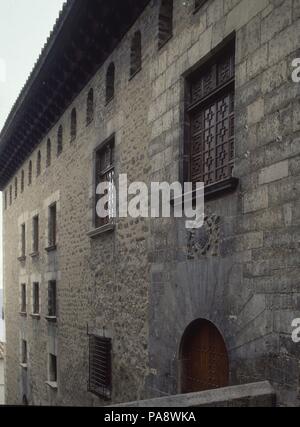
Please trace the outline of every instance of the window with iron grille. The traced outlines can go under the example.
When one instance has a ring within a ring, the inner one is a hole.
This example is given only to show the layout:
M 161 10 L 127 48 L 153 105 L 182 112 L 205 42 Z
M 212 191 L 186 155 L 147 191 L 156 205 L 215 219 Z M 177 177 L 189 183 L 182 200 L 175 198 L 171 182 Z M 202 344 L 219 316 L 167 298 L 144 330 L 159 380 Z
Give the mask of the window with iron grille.
M 56 281 L 50 281 L 48 284 L 48 317 L 55 318 L 57 317 L 57 292 Z
M 95 191 L 96 196 L 95 199 L 96 202 L 95 207 L 95 227 L 98 228 L 102 226 L 106 225 L 112 222 L 113 218 L 113 209 L 108 207 L 113 207 L 113 194 L 108 194 L 108 198 L 111 203 L 107 203 L 106 207 L 109 211 L 107 218 L 102 218 L 98 216 L 96 209 L 97 204 L 99 200 L 104 195 L 97 195 L 96 192 L 97 187 L 100 183 L 105 182 L 114 183 L 114 138 L 111 138 L 106 144 L 96 151 L 95 159 L 96 163 L 95 168 L 95 182 L 96 186 Z
M 48 239 L 49 247 L 56 247 L 57 230 L 56 231 L 57 225 L 57 212 L 56 203 L 55 203 L 49 207 L 49 215 L 48 234 Z
M 189 179 L 194 183 L 203 181 L 206 187 L 226 180 L 232 177 L 232 173 L 234 164 L 234 91 L 235 69 L 235 57 L 234 44 L 231 44 L 205 66 L 193 73 L 189 81 L 189 104 L 188 108 L 189 124 Z
M 33 291 L 32 297 L 33 295 L 33 314 L 35 315 L 39 315 L 40 313 L 40 288 L 39 283 L 35 282 L 34 284 L 33 282 L 33 288 L 32 293 Z
M 26 288 L 26 284 L 21 284 L 21 313 L 24 313 L 24 315 L 27 311 L 27 305 Z
M 33 253 L 37 253 L 39 250 L 39 217 L 38 215 L 34 217 L 32 221 L 32 230 L 33 236 L 32 234 L 33 240 Z
M 89 338 L 89 391 L 97 395 L 106 399 L 110 399 L 111 397 L 112 386 L 111 357 L 111 339 L 92 335 Z

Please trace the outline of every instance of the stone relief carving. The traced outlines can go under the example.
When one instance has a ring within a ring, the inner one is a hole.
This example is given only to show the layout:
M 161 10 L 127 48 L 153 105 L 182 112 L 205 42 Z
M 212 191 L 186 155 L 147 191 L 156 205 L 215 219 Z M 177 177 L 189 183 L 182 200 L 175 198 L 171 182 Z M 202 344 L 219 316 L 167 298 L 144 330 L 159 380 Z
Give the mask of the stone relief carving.
M 193 259 L 204 256 L 215 256 L 219 255 L 220 233 L 220 217 L 214 214 L 210 214 L 205 216 L 204 221 L 204 225 L 199 229 L 188 230 L 188 258 Z

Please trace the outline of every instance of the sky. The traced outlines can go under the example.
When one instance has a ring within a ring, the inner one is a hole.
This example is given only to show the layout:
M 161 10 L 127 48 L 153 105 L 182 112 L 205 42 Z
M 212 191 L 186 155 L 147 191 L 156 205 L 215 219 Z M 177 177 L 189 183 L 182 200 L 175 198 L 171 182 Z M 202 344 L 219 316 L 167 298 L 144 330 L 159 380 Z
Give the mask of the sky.
M 29 75 L 53 27 L 65 0 L 0 0 L 0 131 L 3 127 L 6 119 L 10 111 Z M 0 244 L 2 241 L 2 197 L 0 197 Z M 0 288 L 2 285 L 2 250 L 0 245 Z

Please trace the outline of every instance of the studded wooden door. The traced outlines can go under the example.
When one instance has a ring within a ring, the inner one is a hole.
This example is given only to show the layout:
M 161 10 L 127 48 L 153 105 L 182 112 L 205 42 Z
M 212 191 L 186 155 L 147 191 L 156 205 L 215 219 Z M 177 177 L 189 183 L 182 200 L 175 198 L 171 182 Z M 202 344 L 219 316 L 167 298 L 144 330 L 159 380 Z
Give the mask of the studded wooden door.
M 181 349 L 181 393 L 189 393 L 206 390 L 219 388 L 228 386 L 229 382 L 229 363 L 228 356 L 224 340 L 217 328 L 210 322 L 203 320 L 199 320 L 191 324 L 187 329 L 182 340 Z

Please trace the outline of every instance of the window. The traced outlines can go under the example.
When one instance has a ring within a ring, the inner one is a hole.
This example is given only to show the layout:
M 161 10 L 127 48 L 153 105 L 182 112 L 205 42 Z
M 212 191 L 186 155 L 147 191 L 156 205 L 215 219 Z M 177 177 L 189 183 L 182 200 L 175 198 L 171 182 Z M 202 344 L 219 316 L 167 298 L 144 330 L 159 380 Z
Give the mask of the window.
M 59 157 L 63 150 L 63 129 L 61 124 L 58 129 L 57 138 L 57 157 Z
M 55 355 L 51 354 L 49 354 L 49 382 L 53 383 L 57 383 L 57 358 Z
M 15 181 L 15 200 L 17 198 L 18 194 L 18 179 L 16 176 Z
M 32 183 L 32 161 L 29 162 L 28 173 L 28 185 L 30 186 Z
M 91 88 L 88 93 L 87 102 L 87 109 L 86 124 L 88 125 L 93 121 L 94 115 L 94 93 L 92 88 Z
M 25 259 L 26 255 L 26 228 L 25 224 L 22 224 L 21 227 L 21 254 L 20 256 L 21 260 Z
M 188 119 L 189 117 L 189 141 L 187 149 L 189 157 L 189 178 L 193 183 L 198 182 L 204 182 L 206 187 L 232 179 L 232 174 L 234 162 L 234 89 L 235 61 L 234 44 L 222 50 L 221 54 L 216 57 L 204 67 L 194 73 L 191 77 L 189 84 L 190 89 L 189 94 Z
M 7 208 L 7 191 L 5 191 L 4 196 L 4 201 L 5 211 Z
M 32 221 L 32 233 L 33 241 L 33 252 L 34 254 L 38 253 L 39 249 L 39 216 L 35 216 Z
M 48 317 L 52 318 L 56 318 L 57 316 L 57 298 L 56 285 L 56 281 L 50 281 L 48 284 Z
M 41 153 L 42 152 L 38 151 L 37 158 L 36 174 L 37 177 L 40 176 L 41 172 Z
M 159 22 L 158 47 L 160 48 L 172 37 L 173 33 L 173 0 L 161 0 L 160 10 L 159 17 Z
M 49 167 L 51 164 L 51 141 L 49 138 L 47 141 L 47 150 L 46 163 L 46 167 Z
M 33 291 L 32 289 L 33 295 L 32 293 L 33 301 L 33 305 L 32 303 L 33 311 L 33 315 L 39 315 L 40 313 L 40 290 L 39 283 L 35 282 L 34 284 L 33 282 Z
M 22 170 L 21 175 L 21 193 L 25 192 L 24 191 L 25 177 L 25 175 L 24 170 Z
M 107 70 L 106 79 L 106 103 L 108 103 L 114 98 L 115 84 L 115 67 L 114 63 L 111 63 L 108 68 Z
M 195 0 L 195 11 L 198 11 L 204 4 L 204 2 L 205 4 L 207 0 Z
M 9 191 L 9 204 L 12 205 L 12 186 L 10 186 Z
M 71 113 L 71 128 L 70 132 L 71 140 L 72 142 L 75 138 L 76 140 L 77 132 L 77 116 L 76 109 L 74 108 Z
M 106 218 L 100 218 L 96 211 L 97 204 L 101 196 L 96 194 L 97 187 L 101 182 L 105 182 L 114 183 L 114 137 L 111 140 L 98 150 L 96 151 L 95 182 L 96 187 L 95 190 L 96 197 L 95 198 L 96 203 L 95 206 L 95 227 L 98 228 L 107 224 L 112 221 L 113 217 L 113 202 L 114 204 L 113 196 L 114 198 L 113 191 L 109 196 L 109 203 L 107 203 L 106 208 L 110 212 Z
M 56 241 L 57 235 L 56 231 L 57 223 L 57 212 L 56 203 L 49 207 L 49 222 L 48 229 L 49 227 L 48 234 L 48 239 L 49 247 L 51 248 L 56 246 Z
M 111 398 L 112 385 L 111 358 L 111 339 L 100 337 L 95 336 L 91 335 L 89 339 L 89 391 L 97 395 L 107 399 Z
M 142 32 L 138 31 L 134 34 L 132 41 L 131 47 L 130 68 L 130 76 L 131 78 L 142 69 L 142 54 L 141 37 L 141 33 Z
M 27 312 L 27 303 L 26 288 L 26 284 L 21 284 L 21 313 L 24 314 Z
M 27 342 L 26 340 L 22 340 L 21 343 L 21 364 L 26 365 L 27 365 L 28 360 L 27 347 Z

